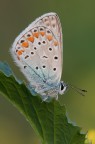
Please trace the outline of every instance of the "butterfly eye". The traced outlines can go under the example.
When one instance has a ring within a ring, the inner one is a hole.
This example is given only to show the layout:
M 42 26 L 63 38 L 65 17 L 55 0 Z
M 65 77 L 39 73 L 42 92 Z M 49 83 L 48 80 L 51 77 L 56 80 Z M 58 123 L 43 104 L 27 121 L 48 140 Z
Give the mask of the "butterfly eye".
M 64 85 L 62 83 L 60 87 L 61 91 L 64 89 Z
M 64 93 L 67 89 L 69 87 L 65 86 L 67 85 L 62 82 L 60 82 L 60 85 L 59 94 L 62 94 L 60 95 L 64 94 Z

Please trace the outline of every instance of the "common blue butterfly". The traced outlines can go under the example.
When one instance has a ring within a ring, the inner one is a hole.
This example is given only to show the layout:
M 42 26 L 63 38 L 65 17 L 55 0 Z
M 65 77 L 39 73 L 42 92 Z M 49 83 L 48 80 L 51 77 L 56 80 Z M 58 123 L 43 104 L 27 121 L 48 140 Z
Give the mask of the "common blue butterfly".
M 58 97 L 58 94 L 64 94 L 64 93 L 68 87 L 69 86 L 73 87 L 72 86 L 64 83 L 63 81 L 60 81 L 62 72 L 63 49 L 62 34 L 62 30 L 60 21 L 58 15 L 55 13 L 47 13 L 38 18 L 27 27 L 15 40 L 12 47 L 11 51 L 12 55 L 15 60 L 15 61 L 20 68 L 22 72 L 26 77 L 30 84 L 30 88 L 35 91 L 35 92 L 40 94 L 43 100 L 43 101 L 47 100 L 52 97 L 55 97 L 57 101 Z

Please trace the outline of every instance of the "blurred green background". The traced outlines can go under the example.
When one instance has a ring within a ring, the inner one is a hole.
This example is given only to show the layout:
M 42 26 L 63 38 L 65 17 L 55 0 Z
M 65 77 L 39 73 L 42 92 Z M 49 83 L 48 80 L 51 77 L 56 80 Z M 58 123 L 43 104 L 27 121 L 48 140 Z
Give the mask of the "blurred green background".
M 68 114 L 71 120 L 81 127 L 85 131 L 92 129 L 95 129 L 95 0 L 67 0 L 19 0 L 0 0 L 0 44 L 1 42 L 0 51 L 0 60 L 7 61 L 10 65 L 18 78 L 23 80 L 24 78 L 18 68 L 14 63 L 10 55 L 9 50 L 14 40 L 19 33 L 38 17 L 45 13 L 50 12 L 55 12 L 59 15 L 61 22 L 63 30 L 64 38 L 64 62 L 62 79 L 66 82 L 73 84 L 78 87 L 85 89 L 88 91 L 85 97 L 83 97 L 71 90 L 64 95 L 59 97 L 60 103 L 63 104 L 63 102 L 66 106 Z M 13 106 L 13 105 L 2 96 L 0 96 L 0 144 L 36 144 L 41 143 L 31 127 L 25 119 Z

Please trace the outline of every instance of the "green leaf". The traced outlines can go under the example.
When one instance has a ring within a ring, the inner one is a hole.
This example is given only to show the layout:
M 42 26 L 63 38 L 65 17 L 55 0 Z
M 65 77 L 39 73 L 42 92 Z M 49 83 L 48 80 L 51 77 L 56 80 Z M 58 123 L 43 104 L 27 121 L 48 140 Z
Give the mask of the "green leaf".
M 85 138 L 85 134 L 81 134 L 80 131 L 82 129 L 77 126 L 75 126 L 69 122 L 66 116 L 66 111 L 65 107 L 60 105 L 59 101 L 54 100 L 54 98 L 50 103 L 44 102 L 43 103 L 40 97 L 41 96 L 33 96 L 30 92 L 29 90 L 23 82 L 17 80 L 13 73 L 8 65 L 8 64 L 0 62 L 0 93 L 1 93 L 10 100 L 11 103 L 14 104 L 17 109 L 24 115 L 40 138 L 42 143 L 45 144 L 84 144 Z

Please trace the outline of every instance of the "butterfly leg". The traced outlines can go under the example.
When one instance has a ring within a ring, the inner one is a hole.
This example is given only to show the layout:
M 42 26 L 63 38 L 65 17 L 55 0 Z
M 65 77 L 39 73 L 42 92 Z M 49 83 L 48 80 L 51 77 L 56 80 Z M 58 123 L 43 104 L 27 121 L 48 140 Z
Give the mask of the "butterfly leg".
M 56 95 L 55 99 L 58 100 L 58 95 Z
M 46 96 L 41 96 L 42 98 L 42 102 L 44 102 L 48 100 L 48 96 L 44 95 Z

